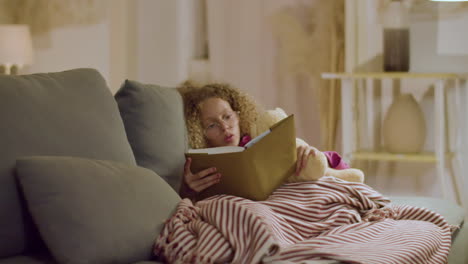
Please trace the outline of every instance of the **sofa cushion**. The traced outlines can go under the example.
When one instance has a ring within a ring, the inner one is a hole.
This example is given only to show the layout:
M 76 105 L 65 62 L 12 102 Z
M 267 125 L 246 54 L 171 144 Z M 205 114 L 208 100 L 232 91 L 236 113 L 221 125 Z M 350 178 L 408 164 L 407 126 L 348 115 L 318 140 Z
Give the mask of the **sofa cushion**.
M 114 162 L 68 157 L 27 157 L 19 159 L 17 163 L 18 178 L 25 195 L 29 209 L 48 248 L 59 263 L 126 263 L 150 260 L 154 241 L 162 228 L 165 220 L 171 216 L 180 199 L 177 193 L 153 171 L 141 167 Z
M 34 228 L 24 208 L 14 180 L 14 168 L 17 157 L 28 155 L 64 155 L 120 161 L 130 164 L 135 164 L 135 160 L 126 136 L 116 103 L 102 76 L 97 71 L 90 69 L 78 69 L 57 73 L 37 74 L 18 76 L 0 76 L 0 118 L 1 122 L 0 139 L 0 257 L 10 256 L 24 251 L 30 245 L 37 245 L 38 241 L 33 239 Z
M 129 142 L 132 148 L 138 165 L 153 170 L 170 184 L 174 189 L 178 191 L 183 169 L 183 165 L 185 161 L 184 153 L 187 148 L 187 141 L 185 125 L 183 113 L 183 104 L 181 96 L 175 88 L 168 88 L 150 84 L 144 84 L 134 81 L 126 80 L 115 96 L 125 127 Z

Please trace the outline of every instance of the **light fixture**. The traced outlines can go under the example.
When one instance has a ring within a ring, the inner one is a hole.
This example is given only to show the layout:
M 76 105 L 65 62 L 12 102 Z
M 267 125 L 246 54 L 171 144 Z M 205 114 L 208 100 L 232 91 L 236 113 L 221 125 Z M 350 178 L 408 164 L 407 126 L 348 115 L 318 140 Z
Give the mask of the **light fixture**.
M 23 67 L 23 66 L 31 64 L 33 60 L 33 52 L 31 36 L 29 28 L 27 25 L 17 24 L 0 24 L 0 65 L 4 67 L 4 74 L 12 74 L 11 68 L 16 67 L 16 71 Z

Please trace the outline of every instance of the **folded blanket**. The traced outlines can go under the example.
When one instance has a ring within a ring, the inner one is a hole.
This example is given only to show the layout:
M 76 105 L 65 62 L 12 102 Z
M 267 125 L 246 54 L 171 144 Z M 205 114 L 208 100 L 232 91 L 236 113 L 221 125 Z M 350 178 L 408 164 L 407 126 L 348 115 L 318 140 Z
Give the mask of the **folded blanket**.
M 172 263 L 304 263 L 308 260 L 334 260 L 352 263 L 446 263 L 451 243 L 451 228 L 442 216 L 427 209 L 408 206 L 394 205 L 387 199 L 365 184 L 347 182 L 331 177 L 324 177 L 317 181 L 285 184 L 279 188 L 265 201 L 253 201 L 238 197 L 226 195 L 219 195 L 194 203 L 187 199 L 182 200 L 172 218 L 168 219 L 162 232 L 156 240 L 154 252 L 158 259 Z

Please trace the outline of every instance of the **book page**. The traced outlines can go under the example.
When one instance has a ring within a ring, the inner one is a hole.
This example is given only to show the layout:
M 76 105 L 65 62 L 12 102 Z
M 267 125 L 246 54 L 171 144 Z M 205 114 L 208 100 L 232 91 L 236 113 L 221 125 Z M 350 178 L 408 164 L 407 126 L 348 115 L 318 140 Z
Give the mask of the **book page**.
M 192 153 L 211 154 L 231 153 L 236 152 L 240 152 L 244 150 L 245 149 L 244 147 L 236 146 L 223 146 L 221 147 L 206 148 L 198 149 L 190 149 L 186 152 L 188 153 Z
M 195 149 L 190 149 L 186 152 L 188 153 L 192 153 L 211 154 L 216 154 L 227 153 L 240 152 L 247 148 L 251 147 L 253 145 L 271 132 L 271 129 L 269 129 L 259 135 L 253 139 L 248 142 L 244 147 L 236 146 L 226 146 L 209 148 Z
M 260 140 L 271 132 L 271 130 L 269 129 L 267 130 L 256 137 L 250 141 L 245 145 L 245 148 L 249 148 L 250 147 Z

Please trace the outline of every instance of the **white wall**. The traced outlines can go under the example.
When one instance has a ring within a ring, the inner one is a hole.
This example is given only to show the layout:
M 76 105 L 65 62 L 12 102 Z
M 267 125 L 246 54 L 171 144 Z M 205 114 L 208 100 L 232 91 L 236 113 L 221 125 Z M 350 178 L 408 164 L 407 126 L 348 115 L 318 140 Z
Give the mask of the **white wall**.
M 439 20 L 438 27 L 438 45 L 437 49 L 440 54 L 451 55 L 458 55 L 463 54 L 468 57 L 468 37 L 462 33 L 467 31 L 466 27 L 468 24 L 468 11 L 461 15 L 455 15 Z
M 163 85 L 169 85 L 175 82 L 179 75 L 178 58 L 179 35 L 178 28 L 177 1 L 137 0 L 136 5 L 137 18 L 136 25 L 137 65 L 138 71 L 137 80 L 148 83 L 159 83 Z
M 35 63 L 21 71 L 26 73 L 60 71 L 80 67 L 89 67 L 98 69 L 106 79 L 112 92 L 115 92 L 126 78 L 137 80 L 141 82 L 159 84 L 172 87 L 179 84 L 188 78 L 190 60 L 200 55 L 198 22 L 200 14 L 201 0 L 192 1 L 176 0 L 172 1 L 158 0 L 114 0 L 109 2 L 109 11 L 102 23 L 95 25 L 87 25 L 67 26 L 55 29 L 45 35 L 33 36 Z
M 410 29 L 411 31 L 410 45 L 411 57 L 411 68 L 413 71 L 426 72 L 445 72 L 468 73 L 468 53 L 465 53 L 463 49 L 457 50 L 456 46 L 452 46 L 451 54 L 446 54 L 446 44 L 448 43 L 460 41 L 468 43 L 468 34 L 459 31 L 457 36 L 458 40 L 454 38 L 450 39 L 451 35 L 439 30 L 444 29 L 452 23 L 448 20 L 439 21 L 435 20 L 436 21 L 418 21 L 413 23 Z M 464 15 L 468 23 L 468 10 Z M 442 27 L 441 25 L 446 25 Z
M 189 67 L 189 63 L 193 58 L 197 57 L 196 42 L 198 41 L 196 33 L 197 21 L 200 10 L 197 8 L 201 5 L 201 1 L 192 1 L 176 0 L 170 1 L 138 0 L 136 3 L 137 20 L 136 24 L 137 38 L 137 55 L 138 61 L 137 65 L 138 71 L 137 79 L 142 82 L 151 83 L 155 83 L 167 86 L 174 86 L 186 80 L 188 76 Z
M 109 27 L 110 49 L 109 67 L 110 71 L 109 84 L 113 92 L 116 92 L 125 79 L 136 79 L 138 68 L 137 70 L 136 42 L 136 9 L 134 1 L 120 0 L 113 0 L 112 4 L 109 8 Z
M 34 63 L 22 72 L 25 73 L 62 71 L 74 68 L 85 67 L 97 68 L 105 78 L 109 80 L 109 35 L 108 24 L 104 22 L 96 25 L 82 26 L 74 26 L 59 28 L 52 31 L 48 34 L 33 37 L 34 53 Z

